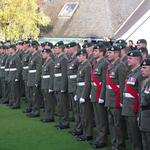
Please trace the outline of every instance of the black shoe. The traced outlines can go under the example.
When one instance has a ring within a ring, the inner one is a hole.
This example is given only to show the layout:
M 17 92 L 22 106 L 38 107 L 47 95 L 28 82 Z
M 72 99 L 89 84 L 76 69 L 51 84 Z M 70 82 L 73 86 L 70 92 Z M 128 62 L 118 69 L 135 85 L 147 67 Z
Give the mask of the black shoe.
M 39 120 L 44 123 L 54 122 L 54 119 L 47 118 L 43 118 Z
M 96 142 L 96 143 L 92 145 L 92 149 L 93 147 L 94 149 L 106 147 L 108 145 L 105 143 L 100 143 Z
M 67 129 L 71 127 L 68 125 L 60 125 L 59 128 L 62 129 Z
M 35 112 L 31 112 L 26 115 L 29 117 L 34 117 L 32 118 L 36 117 L 39 117 L 40 115 L 40 114 Z
M 31 111 L 31 109 L 27 108 L 26 107 L 23 111 L 23 113 L 30 113 Z
M 13 105 L 9 108 L 14 109 L 19 109 L 21 107 L 18 105 Z
M 60 124 L 57 124 L 53 126 L 56 127 L 54 128 L 60 129 Z
M 79 138 L 76 140 L 81 141 L 89 141 L 93 139 L 93 137 L 91 136 L 86 136 L 82 135 L 77 137 Z
M 92 145 L 96 144 L 98 142 L 94 141 L 90 141 L 89 144 Z

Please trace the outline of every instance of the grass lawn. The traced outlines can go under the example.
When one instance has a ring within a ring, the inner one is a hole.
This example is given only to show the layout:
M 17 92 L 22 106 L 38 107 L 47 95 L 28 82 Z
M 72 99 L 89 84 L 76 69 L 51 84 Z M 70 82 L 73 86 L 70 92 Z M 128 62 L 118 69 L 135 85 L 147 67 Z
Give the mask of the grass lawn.
M 81 142 L 77 141 L 75 137 L 74 137 L 68 133 L 68 130 L 58 130 L 53 127 L 55 123 L 52 123 L 44 124 L 39 121 L 39 118 L 28 118 L 22 111 L 23 108 L 18 110 L 13 110 L 4 105 L 0 105 L 0 150 L 82 150 L 84 149 L 89 150 L 93 150 L 87 142 Z M 100 150 L 112 150 L 110 149 L 112 148 L 108 147 Z

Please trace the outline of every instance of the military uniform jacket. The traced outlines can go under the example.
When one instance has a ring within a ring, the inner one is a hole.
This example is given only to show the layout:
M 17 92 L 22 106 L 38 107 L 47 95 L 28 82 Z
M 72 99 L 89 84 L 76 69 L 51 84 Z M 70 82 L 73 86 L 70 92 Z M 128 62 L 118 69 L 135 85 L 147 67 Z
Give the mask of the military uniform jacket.
M 45 89 L 46 90 L 51 89 L 49 90 L 53 91 L 53 84 L 54 80 L 53 82 L 54 78 L 54 62 L 52 58 L 51 58 L 47 60 L 46 60 L 43 65 L 42 68 L 41 84 L 41 89 Z
M 11 56 L 9 63 L 9 68 L 8 81 L 14 81 L 17 80 L 15 79 L 20 80 L 21 76 L 22 67 L 20 58 L 19 57 L 17 54 L 15 54 Z
M 22 59 L 22 64 L 23 68 L 22 72 L 23 80 L 27 81 L 25 80 L 27 80 L 29 65 L 29 61 L 32 54 L 31 52 L 27 52 L 25 53 L 24 54 L 24 55 Z
M 100 93 L 100 97 L 98 98 L 105 100 L 106 84 L 106 72 L 108 64 L 108 60 L 107 62 L 106 58 L 102 57 L 104 58 L 101 59 L 97 62 L 96 63 L 93 67 L 93 72 L 97 80 L 102 83 L 101 91 Z M 96 100 L 97 86 L 91 79 L 91 86 L 92 84 L 91 93 L 91 102 L 96 102 Z
M 125 66 L 120 60 L 119 58 L 118 60 L 117 60 L 112 64 L 109 65 L 108 70 L 107 70 L 109 75 L 111 79 L 116 85 L 116 86 L 120 88 L 120 103 L 122 103 L 123 99 L 123 92 L 125 84 L 126 72 Z M 108 107 L 116 108 L 116 99 L 117 95 L 111 87 L 110 84 L 109 86 L 107 80 L 106 83 L 106 96 L 105 105 Z
M 29 66 L 28 75 L 27 84 L 29 87 L 33 87 L 33 86 L 37 85 L 39 86 L 41 82 L 40 83 L 41 79 L 41 75 L 42 61 L 42 56 L 37 52 L 31 55 L 33 56 L 30 57 Z
M 5 76 L 5 63 L 7 58 L 7 54 L 4 54 L 1 59 L 0 66 L 0 78 L 4 78 Z
M 5 76 L 5 81 L 8 81 L 9 69 L 9 62 L 12 56 L 10 55 L 8 55 L 5 63 L 5 74 L 4 72 Z
M 89 100 L 90 93 L 91 89 L 91 65 L 88 61 L 87 59 L 86 61 L 80 64 L 78 68 L 77 77 L 77 87 L 76 91 L 77 99 L 84 98 L 85 100 Z
M 65 54 L 62 54 L 55 59 L 54 72 L 54 91 L 58 91 L 67 92 L 67 86 L 68 82 L 67 77 L 67 66 L 68 60 Z
M 145 83 L 141 91 L 141 108 L 142 110 L 140 116 L 140 128 L 142 131 L 146 131 L 150 132 L 150 77 L 147 79 L 146 79 Z
M 67 70 L 68 80 L 68 93 L 75 93 L 76 89 L 77 81 L 77 77 L 78 63 L 76 59 L 76 57 L 71 57 L 69 61 L 68 62 Z
M 126 88 L 125 86 L 124 91 L 123 96 L 124 94 L 123 100 L 122 115 L 127 116 L 135 116 L 138 114 L 134 112 L 135 97 L 130 94 L 131 93 L 128 93 Z M 137 92 L 139 94 L 140 94 L 141 88 L 141 82 L 143 78 L 142 77 L 140 67 L 139 67 L 135 69 L 130 71 L 130 72 L 127 77 L 126 82 L 127 83 L 133 87 Z
M 91 54 L 88 58 L 89 63 L 90 63 L 91 65 L 94 60 L 95 59 L 93 54 Z

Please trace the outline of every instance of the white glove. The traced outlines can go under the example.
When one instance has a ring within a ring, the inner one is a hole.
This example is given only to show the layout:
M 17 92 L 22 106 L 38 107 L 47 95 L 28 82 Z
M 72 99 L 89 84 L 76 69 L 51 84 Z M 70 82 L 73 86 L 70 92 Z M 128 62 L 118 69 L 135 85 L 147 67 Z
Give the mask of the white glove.
M 85 99 L 84 98 L 80 98 L 79 102 L 80 100 L 80 103 L 85 103 Z
M 74 96 L 74 101 L 77 101 L 77 95 Z
M 91 93 L 89 97 L 91 100 Z
M 48 91 L 49 93 L 53 92 L 53 90 L 49 89 Z
M 124 106 L 122 105 L 124 104 L 120 103 L 120 107 Z
M 98 103 L 103 104 L 104 102 L 104 100 L 102 99 L 98 99 Z
M 15 79 L 15 82 L 20 81 L 17 79 Z
M 61 89 L 61 93 L 64 93 L 66 91 L 62 90 Z
M 35 87 L 38 87 L 38 84 L 35 84 Z

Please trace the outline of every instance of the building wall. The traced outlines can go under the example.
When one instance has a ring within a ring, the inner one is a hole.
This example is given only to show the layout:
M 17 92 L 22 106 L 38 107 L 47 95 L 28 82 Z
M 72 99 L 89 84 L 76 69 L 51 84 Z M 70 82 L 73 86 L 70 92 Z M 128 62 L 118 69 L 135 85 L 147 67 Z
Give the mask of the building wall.
M 52 37 L 81 37 L 94 36 L 101 37 L 105 35 L 112 36 L 113 36 L 114 33 L 119 27 L 133 11 L 139 4 L 142 0 L 132 0 L 134 1 L 128 0 L 46 0 L 49 1 L 43 4 L 45 5 L 41 5 L 41 9 L 43 9 L 47 15 L 49 15 L 51 18 L 53 26 L 53 30 L 50 30 L 52 31 L 46 34 L 46 35 Z M 75 13 L 74 14 L 70 19 L 59 18 L 57 17 L 61 9 L 65 3 L 71 1 L 77 1 L 79 2 L 79 6 Z

